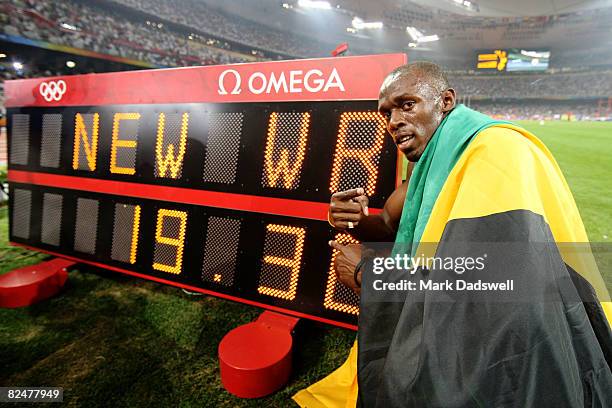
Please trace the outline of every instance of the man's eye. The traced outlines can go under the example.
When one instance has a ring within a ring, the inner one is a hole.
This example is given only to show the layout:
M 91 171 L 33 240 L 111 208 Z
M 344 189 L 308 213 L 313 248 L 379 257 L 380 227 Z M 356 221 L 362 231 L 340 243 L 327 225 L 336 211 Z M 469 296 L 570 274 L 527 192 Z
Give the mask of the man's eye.
M 402 109 L 405 110 L 410 110 L 414 107 L 415 103 L 414 101 L 407 101 L 402 104 Z

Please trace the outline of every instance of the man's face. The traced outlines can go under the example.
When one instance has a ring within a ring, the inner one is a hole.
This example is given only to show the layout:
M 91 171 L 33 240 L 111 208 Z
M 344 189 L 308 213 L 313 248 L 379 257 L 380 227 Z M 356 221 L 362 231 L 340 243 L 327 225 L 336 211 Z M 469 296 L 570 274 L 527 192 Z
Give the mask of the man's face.
M 397 77 L 390 77 L 384 83 L 379 97 L 378 110 L 386 119 L 388 131 L 400 151 L 412 162 L 418 161 L 438 126 L 444 117 L 441 107 L 441 95 L 436 94 L 434 88 L 425 81 L 419 73 L 413 75 L 404 75 Z

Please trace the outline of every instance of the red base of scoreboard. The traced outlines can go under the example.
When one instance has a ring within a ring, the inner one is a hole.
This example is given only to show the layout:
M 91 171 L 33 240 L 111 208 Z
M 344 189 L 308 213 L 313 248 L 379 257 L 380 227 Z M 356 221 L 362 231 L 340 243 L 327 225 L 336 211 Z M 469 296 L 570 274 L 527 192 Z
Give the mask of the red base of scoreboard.
M 7 308 L 13 308 L 32 305 L 53 296 L 59 292 L 65 283 L 68 277 L 67 270 L 74 265 L 74 262 L 59 258 L 44 262 L 38 264 L 14 270 L 4 275 L 0 276 L 0 307 Z
M 291 332 L 300 319 L 265 310 L 256 321 L 235 328 L 224 337 L 219 345 L 219 359 L 222 382 L 227 391 L 241 398 L 259 398 L 270 394 L 281 388 L 288 380 L 291 372 L 292 342 Z

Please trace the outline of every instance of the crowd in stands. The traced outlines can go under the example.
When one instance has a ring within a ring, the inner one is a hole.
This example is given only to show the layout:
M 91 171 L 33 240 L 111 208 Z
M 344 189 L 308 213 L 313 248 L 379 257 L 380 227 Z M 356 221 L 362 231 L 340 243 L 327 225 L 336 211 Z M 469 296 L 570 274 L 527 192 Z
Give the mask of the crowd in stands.
M 416 24 L 426 22 L 444 35 L 446 31 L 463 31 L 471 29 L 482 31 L 503 28 L 509 31 L 533 31 L 562 26 L 570 26 L 574 27 L 578 25 L 592 24 L 606 25 L 612 15 L 612 9 L 608 7 L 588 9 L 577 12 L 562 13 L 551 15 L 493 17 L 478 15 L 463 15 L 440 9 L 431 8 L 411 2 L 406 2 L 400 8 L 401 21 Z
M 557 70 L 561 71 L 565 70 L 588 69 L 597 66 L 610 66 L 612 62 L 612 49 L 608 46 L 595 48 L 587 47 L 583 49 L 570 49 L 555 53 L 553 60 L 553 67 Z
M 175 7 L 175 0 L 100 0 L 93 2 L 78 0 L 53 1 L 47 0 L 8 0 L 0 3 L 0 33 L 88 50 L 143 61 L 154 65 L 167 67 L 228 63 L 266 59 L 257 51 L 247 54 L 238 53 L 228 41 L 239 41 L 244 44 L 293 55 L 317 55 L 325 45 L 312 42 L 285 32 L 277 31 L 236 17 L 232 18 L 198 0 L 183 0 L 184 7 Z M 561 106 L 533 102 L 518 103 L 513 101 L 508 105 L 497 101 L 504 99 L 579 98 L 607 98 L 612 96 L 612 70 L 568 72 L 529 74 L 466 75 L 466 71 L 450 74 L 450 81 L 461 96 L 484 106 L 484 110 L 495 115 L 506 115 L 510 118 L 545 117 L 556 114 Z M 16 71 L 0 63 L 0 103 L 1 99 L 1 83 L 7 79 L 59 75 L 70 72 L 42 70 L 31 67 L 26 71 Z M 580 102 L 570 110 L 580 118 L 595 118 L 596 104 Z M 191 35 L 172 29 L 172 23 L 195 28 Z M 140 18 L 113 10 L 122 7 L 135 12 Z M 168 25 L 152 18 L 163 14 Z M 476 102 L 489 99 L 496 102 Z M 211 36 L 207 37 L 206 32 L 210 28 Z M 195 27 L 203 31 L 196 32 Z
M 175 0 L 98 0 L 94 1 L 76 0 L 53 1 L 47 0 L 5 0 L 0 3 L 1 33 L 45 41 L 148 62 L 160 66 L 179 66 L 239 62 L 261 59 L 274 59 L 282 56 L 311 57 L 328 55 L 333 46 L 302 37 L 289 31 L 281 31 L 235 16 L 229 16 L 199 0 L 180 0 L 180 8 Z M 558 50 L 552 58 L 553 70 L 565 66 L 578 67 L 584 61 L 594 64 L 609 65 L 612 54 L 607 49 L 587 49 Z M 420 19 L 421 23 L 433 24 L 436 13 L 425 7 L 415 5 L 407 16 L 398 11 L 396 18 Z M 474 61 L 449 55 L 429 56 L 448 68 L 458 70 L 472 65 Z M 521 25 L 511 19 L 472 19 L 465 17 L 463 21 L 471 28 L 485 30 L 488 26 L 497 27 L 490 21 L 497 21 L 505 26 Z M 525 26 L 585 21 L 571 17 L 538 18 L 524 22 Z M 422 58 L 419 50 L 413 50 L 411 60 Z M 179 32 L 168 25 L 179 25 L 188 31 Z M 606 14 L 612 16 L 610 7 Z M 126 13 L 120 11 L 128 9 L 132 12 Z
M 608 108 L 608 104 L 607 100 L 560 101 L 556 100 L 546 100 L 498 101 L 494 102 L 490 101 L 477 101 L 469 103 L 470 108 L 477 110 L 499 119 L 510 120 L 521 120 L 525 119 L 540 120 L 612 120 L 612 108 Z
M 143 21 L 131 21 L 118 14 L 79 2 L 67 1 L 10 0 L 0 6 L 0 20 L 4 34 L 49 42 L 142 61 L 146 61 L 159 66 L 178 66 L 244 62 L 246 57 L 224 51 L 210 46 L 201 37 L 189 37 L 166 29 L 162 24 L 147 24 Z
M 310 38 L 305 38 L 287 31 L 281 31 L 234 16 L 228 16 L 221 12 L 212 8 L 200 0 L 182 0 L 181 7 L 177 7 L 175 0 L 110 0 L 112 1 L 132 7 L 155 16 L 162 16 L 171 21 L 188 26 L 196 30 L 210 30 L 212 34 L 231 40 L 257 47 L 297 57 L 326 56 L 336 45 L 319 43 Z
M 584 73 L 530 74 L 511 75 L 507 74 L 489 75 L 455 76 L 451 76 L 449 80 L 461 95 L 474 97 L 503 98 L 581 97 L 607 97 L 612 95 L 612 71 L 592 71 Z

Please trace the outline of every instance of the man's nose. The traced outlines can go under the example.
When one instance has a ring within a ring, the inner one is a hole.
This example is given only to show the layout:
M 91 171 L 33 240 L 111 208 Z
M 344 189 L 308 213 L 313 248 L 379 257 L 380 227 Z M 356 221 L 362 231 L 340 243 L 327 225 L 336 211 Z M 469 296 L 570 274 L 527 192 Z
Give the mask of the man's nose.
M 401 110 L 397 109 L 393 109 L 390 114 L 389 127 L 390 130 L 396 130 L 401 127 L 407 124 L 404 116 Z

